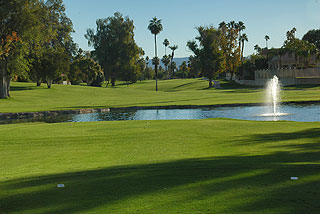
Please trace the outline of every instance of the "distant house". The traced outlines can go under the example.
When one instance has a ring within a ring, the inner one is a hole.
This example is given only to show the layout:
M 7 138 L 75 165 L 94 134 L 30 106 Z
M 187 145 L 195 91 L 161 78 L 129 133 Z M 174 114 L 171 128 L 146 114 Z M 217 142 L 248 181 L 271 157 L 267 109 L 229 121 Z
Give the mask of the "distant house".
M 298 69 L 316 68 L 320 68 L 320 61 L 315 54 L 310 56 L 309 58 L 299 57 L 298 57 L 293 53 L 288 52 L 283 55 L 280 56 L 278 55 L 271 57 L 268 62 L 268 69 L 272 70 L 279 69 L 293 69 L 300 68 Z
M 320 84 L 320 61 L 316 55 L 312 55 L 308 58 L 294 56 L 296 54 L 287 52 L 282 55 L 274 55 L 270 57 L 267 55 L 269 54 L 266 49 L 262 54 L 268 57 L 268 69 L 255 71 L 255 80 L 244 80 L 236 79 L 237 83 L 248 85 L 265 85 L 267 81 L 275 75 L 280 79 L 282 85 L 290 85 L 313 84 Z

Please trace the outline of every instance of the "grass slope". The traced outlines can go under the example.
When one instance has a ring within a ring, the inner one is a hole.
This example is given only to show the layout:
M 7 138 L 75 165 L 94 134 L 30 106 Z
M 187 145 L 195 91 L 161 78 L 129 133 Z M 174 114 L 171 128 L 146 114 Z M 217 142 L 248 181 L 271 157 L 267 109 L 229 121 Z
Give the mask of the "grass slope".
M 36 123 L 4 125 L 0 126 L 0 155 L 1 159 L 0 172 L 0 214 L 22 213 L 31 214 L 68 213 L 220 213 L 236 214 L 259 213 L 277 214 L 316 213 L 320 211 L 320 143 L 320 123 L 272 122 L 243 121 L 218 119 L 208 120 L 154 121 L 126 121 L 79 123 L 47 124 Z M 299 180 L 291 181 L 290 176 L 298 176 Z M 59 183 L 65 184 L 65 188 L 56 188 Z
M 36 87 L 34 83 L 12 83 L 12 98 L 8 99 L 0 99 L 0 112 L 24 112 L 71 109 L 90 108 L 122 107 L 135 106 L 157 106 L 180 105 L 207 105 L 237 103 L 254 103 L 263 102 L 264 96 L 264 89 L 245 88 L 224 82 L 221 84 L 224 89 L 207 89 L 208 81 L 197 79 L 187 79 L 181 80 L 171 80 L 159 81 L 159 87 L 160 91 L 154 92 L 155 85 L 155 81 L 146 81 L 127 86 L 125 85 L 119 85 L 113 88 L 99 88 L 83 86 L 76 86 L 54 85 L 52 89 L 46 89 L 45 84 L 41 87 Z M 319 100 L 320 87 L 304 88 L 294 88 L 283 91 L 283 101 Z

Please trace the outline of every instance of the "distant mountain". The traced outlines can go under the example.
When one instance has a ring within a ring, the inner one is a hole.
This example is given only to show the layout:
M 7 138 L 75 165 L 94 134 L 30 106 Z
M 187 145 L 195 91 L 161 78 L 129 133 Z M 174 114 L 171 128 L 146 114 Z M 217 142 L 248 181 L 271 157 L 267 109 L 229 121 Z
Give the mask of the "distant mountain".
M 178 68 L 183 62 L 184 61 L 188 62 L 189 58 L 190 57 L 184 57 L 182 58 L 173 58 L 173 60 L 176 64 Z M 151 59 L 147 62 L 149 62 L 148 66 L 151 67 L 151 66 L 154 67 L 152 64 L 152 59 Z M 165 67 L 163 63 L 161 62 L 161 58 L 160 61 L 160 67 L 161 65 L 163 69 Z

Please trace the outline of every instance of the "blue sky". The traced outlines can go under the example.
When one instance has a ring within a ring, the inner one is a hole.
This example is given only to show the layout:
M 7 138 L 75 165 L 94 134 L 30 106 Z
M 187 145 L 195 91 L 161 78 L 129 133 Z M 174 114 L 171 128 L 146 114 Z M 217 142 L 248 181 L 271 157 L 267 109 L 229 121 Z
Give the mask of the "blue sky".
M 199 26 L 210 25 L 217 27 L 220 22 L 239 21 L 243 21 L 247 27 L 245 33 L 248 35 L 249 41 L 245 46 L 245 56 L 254 53 L 253 47 L 257 44 L 261 47 L 265 47 L 264 35 L 269 35 L 270 39 L 268 43 L 268 47 L 280 47 L 285 39 L 286 32 L 294 27 L 297 28 L 297 37 L 301 38 L 309 29 L 320 29 L 320 0 L 270 0 L 266 1 L 256 0 L 163 0 L 84 0 L 64 0 L 67 15 L 73 21 L 75 32 L 73 35 L 74 40 L 83 50 L 90 50 L 84 37 L 87 28 L 91 28 L 96 29 L 96 19 L 110 17 L 117 11 L 133 20 L 135 27 L 135 39 L 138 45 L 144 49 L 146 56 L 154 57 L 154 44 L 153 36 L 147 29 L 148 23 L 151 18 L 155 16 L 162 20 L 163 30 L 158 36 L 158 55 L 163 57 L 164 53 L 163 39 L 168 38 L 170 45 L 174 44 L 179 46 L 178 50 L 174 53 L 176 57 L 186 57 L 192 54 L 186 46 L 187 41 L 194 39 L 197 34 L 195 27 Z

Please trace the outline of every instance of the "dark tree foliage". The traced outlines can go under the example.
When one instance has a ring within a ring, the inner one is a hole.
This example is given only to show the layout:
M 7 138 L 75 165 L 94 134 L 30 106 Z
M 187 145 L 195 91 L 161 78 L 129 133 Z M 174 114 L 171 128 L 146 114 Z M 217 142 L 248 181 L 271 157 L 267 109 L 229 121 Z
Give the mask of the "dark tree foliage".
M 114 15 L 105 19 L 100 19 L 96 20 L 97 28 L 95 33 L 93 29 L 88 29 L 85 36 L 89 45 L 94 47 L 93 56 L 103 68 L 106 80 L 111 81 L 112 86 L 114 86 L 116 81 L 118 80 L 134 82 L 136 81 L 140 72 L 140 67 L 136 64 L 142 54 L 143 56 L 143 50 L 138 47 L 134 39 L 134 26 L 133 21 L 128 18 L 130 17 L 124 17 L 118 11 Z
M 309 43 L 313 43 L 319 50 L 320 48 L 320 29 L 312 29 L 314 30 L 310 30 L 303 36 L 302 40 L 308 41 Z
M 194 54 L 200 68 L 202 75 L 209 79 L 209 88 L 213 87 L 212 81 L 216 76 L 223 68 L 223 60 L 224 62 L 223 52 L 220 47 L 221 35 L 220 30 L 216 29 L 212 27 L 199 27 L 197 28 L 199 35 L 195 39 L 198 40 L 198 44 L 196 41 L 190 41 L 186 44 Z
M 44 2 L 37 0 L 1 0 L 0 3 L 0 75 L 0 98 L 5 98 L 10 97 L 10 83 L 12 76 L 27 69 L 28 67 L 28 63 L 25 57 L 28 51 L 31 38 L 39 34 L 42 24 L 38 17 L 42 15 L 42 11 L 41 6 Z
M 102 70 L 100 65 L 97 62 L 90 58 L 83 56 L 81 56 L 74 60 L 71 66 L 70 73 L 69 71 L 68 77 L 72 84 L 75 85 L 80 83 L 81 82 L 85 82 L 89 86 L 94 86 L 101 87 L 104 81 L 104 74 Z

